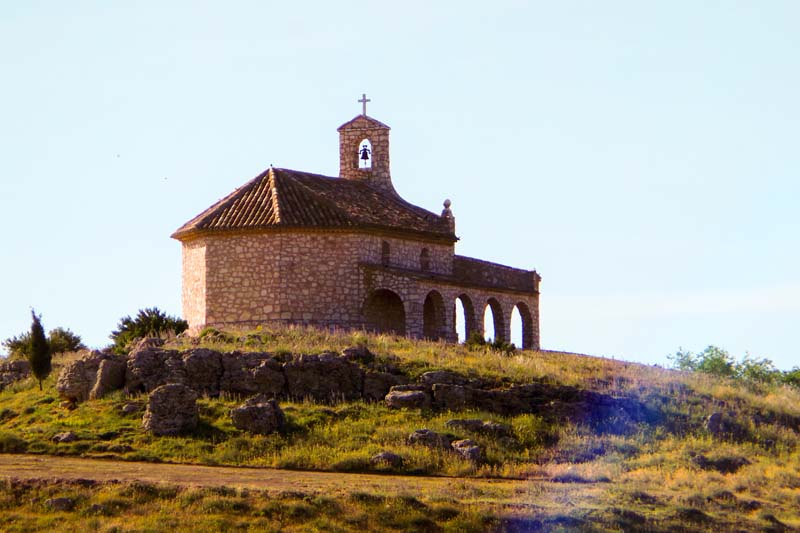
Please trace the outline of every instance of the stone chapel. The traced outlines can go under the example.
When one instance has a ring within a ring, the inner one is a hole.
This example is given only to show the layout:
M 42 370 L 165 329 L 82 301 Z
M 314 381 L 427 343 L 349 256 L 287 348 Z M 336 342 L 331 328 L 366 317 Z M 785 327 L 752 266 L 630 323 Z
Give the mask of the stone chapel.
M 328 328 L 357 329 L 456 342 L 456 300 L 463 305 L 466 335 L 482 331 L 485 307 L 491 307 L 496 339 L 509 341 L 512 310 L 516 307 L 522 320 L 522 348 L 539 349 L 539 276 L 536 271 L 515 268 L 454 254 L 455 222 L 448 199 L 440 216 L 403 200 L 393 187 L 390 169 L 389 126 L 366 115 L 366 96 L 362 96 L 363 112 L 339 127 L 339 177 L 331 177 L 272 166 L 180 227 L 171 237 L 182 242 L 182 309 L 193 333 L 207 326 L 249 327 L 264 324 L 299 324 Z

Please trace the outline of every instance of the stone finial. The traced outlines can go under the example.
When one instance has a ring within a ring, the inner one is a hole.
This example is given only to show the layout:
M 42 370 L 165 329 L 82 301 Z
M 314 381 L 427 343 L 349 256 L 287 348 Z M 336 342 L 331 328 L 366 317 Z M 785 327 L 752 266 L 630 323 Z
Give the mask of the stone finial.
M 445 199 L 443 203 L 444 208 L 441 215 L 443 217 L 452 217 L 452 211 L 450 210 L 451 202 L 449 199 Z
M 451 204 L 450 199 L 445 199 L 443 203 L 444 208 L 440 216 L 446 220 L 451 231 L 455 233 L 455 221 L 454 217 L 450 208 Z

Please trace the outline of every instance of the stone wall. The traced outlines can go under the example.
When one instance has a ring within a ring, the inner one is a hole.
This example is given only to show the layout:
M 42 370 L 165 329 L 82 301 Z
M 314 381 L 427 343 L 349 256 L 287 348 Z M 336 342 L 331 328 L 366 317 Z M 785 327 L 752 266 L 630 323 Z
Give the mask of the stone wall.
M 457 342 L 456 327 L 456 299 L 460 298 L 464 306 L 467 325 L 467 336 L 474 331 L 484 334 L 483 320 L 486 307 L 491 305 L 494 320 L 495 336 L 498 340 L 509 341 L 511 337 L 510 323 L 513 310 L 516 306 L 523 321 L 523 349 L 540 349 L 539 318 L 539 297 L 538 293 L 486 288 L 459 283 L 457 279 L 448 280 L 434 279 L 427 279 L 423 276 L 412 276 L 405 272 L 366 265 L 363 265 L 367 281 L 366 292 L 385 289 L 396 293 L 403 301 L 406 318 L 406 334 L 412 337 L 421 338 L 425 329 L 424 318 L 424 308 L 426 299 L 432 293 L 439 294 L 443 303 L 443 323 L 436 326 L 439 331 L 438 337 L 451 342 Z
M 453 245 L 409 240 L 360 233 L 287 231 L 270 233 L 209 236 L 184 243 L 183 275 L 184 281 L 184 315 L 194 332 L 206 325 L 251 324 L 272 321 L 346 327 L 362 327 L 361 309 L 366 298 L 364 274 L 359 267 L 359 263 L 381 264 L 384 241 L 389 245 L 389 266 L 403 269 L 420 270 L 420 258 L 423 248 L 428 250 L 430 272 L 448 276 L 452 268 Z
M 360 116 L 340 127 L 340 178 L 365 181 L 382 190 L 396 195 L 391 181 L 390 170 L 389 127 L 367 117 Z M 364 139 L 369 140 L 372 147 L 371 162 L 371 168 L 367 169 L 359 168 L 359 155 L 361 144 Z
M 539 349 L 539 326 L 538 277 L 536 273 L 456 256 L 456 265 L 469 265 L 471 273 L 460 278 L 454 264 L 453 245 L 404 239 L 373 234 L 349 232 L 287 230 L 272 232 L 210 235 L 184 243 L 184 316 L 195 333 L 205 326 L 230 326 L 249 327 L 264 323 L 300 324 L 331 328 L 358 329 L 381 323 L 365 316 L 366 302 L 377 291 L 390 291 L 399 297 L 405 322 L 402 333 L 417 338 L 423 337 L 456 341 L 455 304 L 457 297 L 464 303 L 467 319 L 467 333 L 483 331 L 483 315 L 487 305 L 492 306 L 497 340 L 510 340 L 510 317 L 515 306 L 523 318 L 523 347 Z M 429 271 L 423 271 L 420 261 L 423 249 L 427 249 Z M 389 249 L 388 264 L 384 262 L 385 244 Z
M 204 324 L 206 320 L 206 245 L 204 237 L 190 241 L 184 242 L 182 248 L 182 305 L 183 317 L 191 324 Z
M 539 277 L 535 271 L 529 271 L 464 256 L 453 256 L 453 275 L 464 283 L 469 284 L 490 287 L 495 287 L 529 292 L 538 291 L 538 285 Z

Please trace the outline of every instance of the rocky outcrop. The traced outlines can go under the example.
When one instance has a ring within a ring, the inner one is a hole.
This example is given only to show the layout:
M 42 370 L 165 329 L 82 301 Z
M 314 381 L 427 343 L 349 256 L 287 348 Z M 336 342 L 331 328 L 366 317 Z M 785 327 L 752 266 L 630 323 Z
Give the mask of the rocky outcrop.
M 430 448 L 447 450 L 451 449 L 452 438 L 450 436 L 438 433 L 428 429 L 419 429 L 410 434 L 407 439 L 409 444 L 426 446 Z
M 163 349 L 155 347 L 138 347 L 132 351 L 128 357 L 126 365 L 125 388 L 128 393 L 147 392 L 153 391 L 160 386 L 169 383 L 182 383 L 187 380 L 180 356 L 177 351 Z
M 403 457 L 399 455 L 392 452 L 384 451 L 371 457 L 370 463 L 377 466 L 383 465 L 387 465 L 394 468 L 398 468 L 402 466 L 404 462 Z
M 350 401 L 360 399 L 362 395 L 364 372 L 360 366 L 334 353 L 324 353 L 319 355 L 302 355 L 283 365 L 283 371 L 286 379 L 288 395 L 293 398 L 310 398 L 321 402 Z
M 223 374 L 222 355 L 218 352 L 212 350 L 199 348 L 189 350 L 183 354 L 182 361 L 186 378 L 186 383 L 190 385 L 194 390 L 200 394 L 214 397 L 219 395 L 220 389 L 220 380 Z
M 74 432 L 68 431 L 69 432 L 59 433 L 53 436 L 51 440 L 57 443 L 67 443 L 76 441 L 78 438 Z
M 150 395 L 142 423 L 144 429 L 160 436 L 172 436 L 191 431 L 197 426 L 198 420 L 197 395 L 195 391 L 182 384 L 171 383 L 157 387 Z
M 416 390 L 405 391 L 403 390 L 393 390 L 386 395 L 385 400 L 387 407 L 395 409 L 406 408 L 426 408 L 430 407 L 430 398 L 424 391 Z
M 15 360 L 1 363 L 0 364 L 0 391 L 12 383 L 27 378 L 30 374 L 30 366 L 27 360 Z
M 276 400 L 270 398 L 266 395 L 262 394 L 249 399 L 240 406 L 231 410 L 230 415 L 234 426 L 238 429 L 252 433 L 266 435 L 279 430 L 285 425 L 285 417 Z
M 390 391 L 392 387 L 408 383 L 408 379 L 404 376 L 383 372 L 374 372 L 370 371 L 364 375 L 363 394 L 363 399 L 370 401 L 382 401 Z
M 271 353 L 221 353 L 214 350 L 195 348 L 180 352 L 165 349 L 159 339 L 143 339 L 126 359 L 95 352 L 67 365 L 59 378 L 58 389 L 71 406 L 90 397 L 99 397 L 122 386 L 130 393 L 150 392 L 166 384 L 183 384 L 202 395 L 216 396 L 222 393 L 245 397 L 264 394 L 269 398 L 311 399 L 320 402 L 351 401 L 355 400 L 384 401 L 388 407 L 458 411 L 472 409 L 509 416 L 525 413 L 534 413 L 557 419 L 568 419 L 590 426 L 598 432 L 621 434 L 635 430 L 640 421 L 652 422 L 651 414 L 640 401 L 632 398 L 620 398 L 574 387 L 540 382 L 509 386 L 501 381 L 491 381 L 444 370 L 425 372 L 416 383 L 409 383 L 390 356 L 377 357 L 364 346 L 347 347 L 341 354 L 329 352 L 317 355 L 300 355 L 279 357 Z M 716 414 L 709 417 L 708 429 L 711 434 L 734 434 L 742 428 Z M 502 438 L 511 438 L 509 427 L 465 422 L 464 430 L 489 434 Z M 124 378 L 121 369 L 124 361 Z
M 481 448 L 474 441 L 467 439 L 453 441 L 451 444 L 451 448 L 462 457 L 467 460 L 474 462 L 478 462 L 482 461 L 483 455 Z
M 223 370 L 219 385 L 220 390 L 231 393 L 235 395 L 250 396 L 259 393 L 253 379 L 252 370 L 262 362 L 266 356 L 260 353 L 242 353 L 234 352 L 222 354 L 221 359 L 221 363 Z
M 59 375 L 56 386 L 60 396 L 65 400 L 72 403 L 82 402 L 91 399 L 100 398 L 109 392 L 121 388 L 124 383 L 124 364 L 122 359 L 117 356 L 107 353 L 93 351 L 78 359 L 66 364 Z
M 509 437 L 513 434 L 510 426 L 492 421 L 485 421 L 478 419 L 450 419 L 445 424 L 448 428 L 464 430 L 469 432 L 485 434 L 498 438 Z
M 469 379 L 455 372 L 449 371 L 429 371 L 421 375 L 419 381 L 423 384 L 431 387 L 436 384 L 460 385 L 463 386 L 469 384 Z
M 47 507 L 55 511 L 68 512 L 73 510 L 76 504 L 75 500 L 71 498 L 65 497 L 59 497 L 55 498 L 51 498 L 47 499 L 44 503 Z
M 109 358 L 101 361 L 96 374 L 95 382 L 89 394 L 89 399 L 97 399 L 103 397 L 109 392 L 123 388 L 125 379 L 126 366 L 121 360 Z

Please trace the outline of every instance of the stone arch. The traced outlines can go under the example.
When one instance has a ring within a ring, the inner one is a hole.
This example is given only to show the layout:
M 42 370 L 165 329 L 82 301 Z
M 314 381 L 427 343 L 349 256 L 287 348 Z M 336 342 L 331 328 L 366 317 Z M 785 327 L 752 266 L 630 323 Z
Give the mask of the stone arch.
M 389 333 L 402 336 L 406 334 L 406 315 L 403 301 L 397 293 L 387 289 L 378 289 L 371 292 L 366 299 L 363 308 L 364 327 L 368 331 L 379 333 Z
M 390 262 L 390 257 L 391 253 L 390 244 L 386 241 L 382 241 L 381 246 L 381 264 L 384 266 L 388 266 Z
M 463 312 L 464 324 L 464 341 L 468 340 L 472 334 L 476 332 L 482 335 L 482 324 L 479 325 L 475 314 L 475 309 L 471 299 L 467 294 L 463 293 L 456 297 L 454 304 L 456 308 L 460 304 Z
M 505 325 L 505 321 L 501 304 L 498 300 L 492 297 L 488 299 L 484 311 L 483 317 L 485 323 L 486 317 L 486 311 L 489 310 L 492 316 L 492 322 L 494 330 L 494 340 L 498 341 L 507 342 Z
M 533 329 L 533 321 L 532 314 L 528 305 L 520 301 L 515 304 L 512 313 L 512 315 L 515 309 L 519 314 L 521 323 L 521 348 L 526 350 L 533 349 L 534 345 L 533 340 L 534 336 Z
M 368 138 L 364 138 L 357 144 L 357 168 L 364 170 L 372 170 L 373 166 L 374 158 L 372 143 Z
M 447 339 L 446 328 L 446 323 L 444 299 L 440 293 L 435 290 L 431 290 L 426 297 L 423 306 L 423 337 L 432 340 Z
M 420 255 L 420 269 L 424 272 L 430 271 L 430 254 L 428 248 L 422 248 Z

